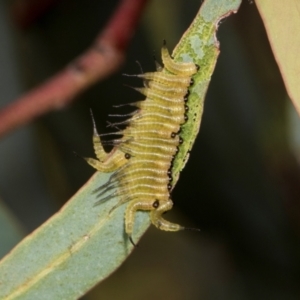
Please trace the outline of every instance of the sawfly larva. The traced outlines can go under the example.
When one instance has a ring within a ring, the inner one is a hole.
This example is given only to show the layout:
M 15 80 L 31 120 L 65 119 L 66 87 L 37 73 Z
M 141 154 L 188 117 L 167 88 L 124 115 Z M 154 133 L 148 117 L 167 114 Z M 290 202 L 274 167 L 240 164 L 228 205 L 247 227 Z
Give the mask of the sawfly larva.
M 124 203 L 128 202 L 125 214 L 125 230 L 133 246 L 132 234 L 135 214 L 137 210 L 150 211 L 151 223 L 161 230 L 170 231 L 179 231 L 187 228 L 170 222 L 161 217 L 163 213 L 171 209 L 173 205 L 170 195 L 172 178 L 172 162 L 178 150 L 178 145 L 183 142 L 180 136 L 180 129 L 187 119 L 186 113 L 188 109 L 187 105 L 188 89 L 193 82 L 192 76 L 197 72 L 198 66 L 191 62 L 175 62 L 170 55 L 164 41 L 162 49 L 162 56 L 163 68 L 157 63 L 157 71 L 133 75 L 144 80 L 144 87 L 135 89 L 146 96 L 145 100 L 129 104 L 138 108 L 135 112 L 128 114 L 130 118 L 125 121 L 111 124 L 119 130 L 106 135 L 119 135 L 123 137 L 111 140 L 114 147 L 109 153 L 105 152 L 93 118 L 94 129 L 93 140 L 94 149 L 97 159 L 85 158 L 90 165 L 100 172 L 114 172 L 107 183 L 96 190 L 97 196 L 101 198 L 96 204 L 106 201 L 116 196 L 121 200 L 114 208 Z M 125 124 L 129 125 L 124 129 L 120 130 L 117 126 Z

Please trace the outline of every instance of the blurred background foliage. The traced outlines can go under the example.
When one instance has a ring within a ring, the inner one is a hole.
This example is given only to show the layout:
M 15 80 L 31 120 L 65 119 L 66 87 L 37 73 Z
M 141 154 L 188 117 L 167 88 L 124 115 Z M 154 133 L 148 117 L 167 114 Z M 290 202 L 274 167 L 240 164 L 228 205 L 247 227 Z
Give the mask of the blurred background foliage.
M 189 160 L 173 193 L 175 207 L 167 217 L 182 224 L 201 228 L 201 234 L 193 232 L 167 233 L 151 228 L 140 241 L 140 246 L 122 266 L 110 278 L 87 294 L 83 299 L 232 299 L 299 299 L 300 259 L 300 191 L 299 148 L 300 124 L 297 116 L 287 97 L 286 92 L 255 5 L 249 1 L 244 1 L 238 13 L 222 21 L 218 33 L 221 53 L 206 98 L 202 126 Z M 200 8 L 200 0 L 151 0 L 129 49 L 126 63 L 119 73 L 98 84 L 80 96 L 73 105 L 48 114 L 34 123 L 22 128 L 3 138 L 0 144 L 0 193 L 3 203 L 0 208 L 0 254 L 4 255 L 24 234 L 32 231 L 59 209 L 92 175 L 93 170 L 82 161 L 72 155 L 73 150 L 85 156 L 93 156 L 91 136 L 92 128 L 89 109 L 93 109 L 100 133 L 107 132 L 106 121 L 113 120 L 108 114 L 117 112 L 113 105 L 141 100 L 142 97 L 123 85 L 140 86 L 140 82 L 130 78 L 122 77 L 122 73 L 136 74 L 141 71 L 134 61 L 138 60 L 145 71 L 155 69 L 152 57 L 154 49 L 158 55 L 164 38 L 172 50 Z M 0 36 L 1 40 L 0 59 L 0 100 L 2 106 L 12 101 L 19 95 L 36 86 L 62 68 L 88 47 L 113 11 L 119 1 L 66 0 L 54 2 L 37 21 L 22 29 L 11 16 L 12 1 L 0 1 Z

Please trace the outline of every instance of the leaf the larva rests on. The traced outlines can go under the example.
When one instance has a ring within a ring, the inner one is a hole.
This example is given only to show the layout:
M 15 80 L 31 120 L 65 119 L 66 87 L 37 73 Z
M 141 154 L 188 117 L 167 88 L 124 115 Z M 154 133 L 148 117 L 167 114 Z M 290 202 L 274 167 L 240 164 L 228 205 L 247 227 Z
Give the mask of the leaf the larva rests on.
M 25 239 L 7 256 L 0 262 L 0 299 L 40 299 L 77 299 L 96 284 L 117 269 L 130 253 L 133 247 L 124 232 L 124 211 L 126 204 L 108 214 L 118 201 L 116 197 L 94 208 L 94 204 L 97 200 L 93 191 L 108 181 L 110 174 L 102 174 L 96 173 L 60 211 Z M 215 38 L 215 33 L 219 20 L 237 10 L 242 0 L 206 0 L 194 21 L 174 51 L 175 59 L 182 61 L 193 61 L 201 67 L 200 71 L 195 75 L 195 83 L 192 88 L 189 100 L 189 119 L 182 131 L 184 141 L 175 160 L 173 171 L 177 180 L 180 171 L 183 167 L 186 155 L 193 143 L 200 126 L 204 98 L 216 61 L 219 52 Z M 135 222 L 133 239 L 137 242 L 150 224 L 148 213 L 138 211 Z
M 130 253 L 133 247 L 124 233 L 124 206 L 114 210 L 109 216 L 109 212 L 118 200 L 114 199 L 95 207 L 96 197 L 92 192 L 99 186 L 108 181 L 109 174 L 96 173 L 61 210 L 34 232 L 23 240 L 0 264 L 0 299 L 76 299 L 99 281 L 113 272 Z M 150 223 L 147 213 L 139 212 L 136 219 L 135 230 L 136 236 L 141 236 Z
M 299 33 L 300 23 L 300 4 L 298 0 L 275 1 L 269 0 L 255 0 L 256 4 L 264 23 L 271 46 L 276 60 L 279 67 L 288 93 L 299 115 L 300 115 L 300 85 L 299 83 L 300 67 L 299 51 L 300 47 L 300 37 Z
M 208 87 L 219 53 L 219 43 L 216 37 L 216 33 L 218 26 L 220 20 L 237 11 L 241 3 L 241 0 L 224 1 L 215 0 L 205 1 L 201 7 L 195 19 L 183 36 L 173 52 L 174 61 L 185 62 L 193 62 L 200 67 L 199 71 L 193 76 L 194 83 L 190 89 L 190 94 L 187 102 L 189 109 L 187 114 L 188 118 L 187 122 L 183 125 L 180 134 L 184 142 L 179 146 L 179 150 L 173 162 L 172 175 L 173 179 L 172 184 L 174 187 L 179 178 L 180 173 L 184 167 L 189 157 L 189 153 L 194 143 L 200 127 L 202 116 L 205 97 Z

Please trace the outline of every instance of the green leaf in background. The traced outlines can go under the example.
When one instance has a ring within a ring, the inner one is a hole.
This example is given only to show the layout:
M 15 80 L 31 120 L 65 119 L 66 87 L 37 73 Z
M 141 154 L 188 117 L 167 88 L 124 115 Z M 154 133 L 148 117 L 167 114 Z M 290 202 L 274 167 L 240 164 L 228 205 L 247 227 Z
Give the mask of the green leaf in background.
M 296 0 L 275 1 L 269 0 L 256 0 L 256 4 L 264 23 L 271 46 L 276 60 L 280 70 L 288 93 L 299 115 L 300 113 L 300 82 L 299 84 L 300 66 L 299 52 L 300 46 L 300 36 L 299 32 L 300 24 L 300 2 Z
M 34 232 L 22 241 L 0 264 L 0 299 L 42 300 L 47 299 L 77 299 L 100 281 L 110 275 L 126 258 L 133 248 L 124 232 L 124 212 L 126 204 L 115 210 L 110 215 L 109 212 L 119 200 L 116 198 L 95 207 L 96 197 L 93 193 L 95 189 L 108 181 L 110 174 L 102 174 L 96 173 L 62 209 Z M 219 53 L 218 44 L 215 35 L 218 22 L 224 17 L 237 10 L 242 0 L 207 0 L 203 4 L 194 21 L 174 51 L 175 59 L 181 61 L 193 61 L 201 67 L 199 73 L 195 75 L 195 80 L 189 100 L 189 121 L 182 130 L 186 144 L 180 150 L 175 162 L 173 172 L 177 178 L 186 160 L 186 156 L 193 143 L 199 128 L 202 114 L 204 97 Z M 134 229 L 133 239 L 137 241 L 147 229 L 150 223 L 148 213 L 139 211 L 136 218 Z
M 23 238 L 24 235 L 24 231 L 23 233 L 20 225 L 19 225 L 17 221 L 12 214 L 4 204 L 0 200 L 0 257 L 2 257 L 6 254 Z

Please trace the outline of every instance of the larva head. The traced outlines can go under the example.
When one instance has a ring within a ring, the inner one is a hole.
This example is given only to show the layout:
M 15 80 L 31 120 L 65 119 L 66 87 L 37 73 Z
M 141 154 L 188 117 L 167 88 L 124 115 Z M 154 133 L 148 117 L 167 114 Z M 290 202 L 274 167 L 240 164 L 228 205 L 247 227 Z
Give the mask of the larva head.
M 176 75 L 191 76 L 198 72 L 198 66 L 196 65 L 192 62 L 181 62 L 179 63 L 174 61 L 170 55 L 168 49 L 167 49 L 165 41 L 164 42 L 163 46 L 161 50 L 163 65 L 164 63 L 164 68 L 171 73 Z

